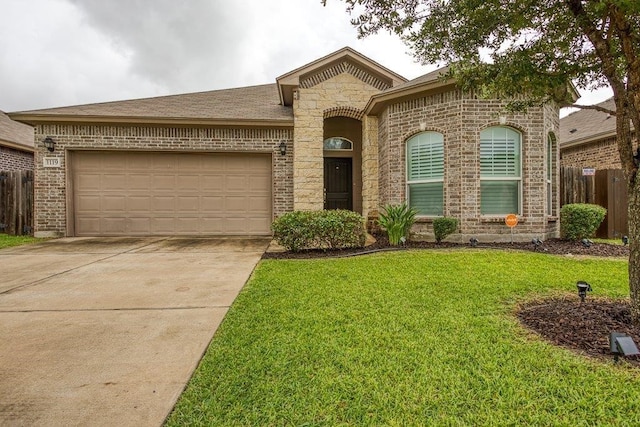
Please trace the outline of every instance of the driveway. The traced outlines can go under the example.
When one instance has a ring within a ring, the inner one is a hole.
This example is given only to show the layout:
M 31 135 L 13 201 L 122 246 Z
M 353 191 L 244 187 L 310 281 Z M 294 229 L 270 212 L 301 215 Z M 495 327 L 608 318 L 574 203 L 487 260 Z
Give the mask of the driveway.
M 269 243 L 268 239 L 153 238 L 65 238 L 32 245 L 0 250 L 0 425 L 36 425 L 59 426 L 86 425 L 159 426 L 170 412 L 231 304 L 247 280 Z

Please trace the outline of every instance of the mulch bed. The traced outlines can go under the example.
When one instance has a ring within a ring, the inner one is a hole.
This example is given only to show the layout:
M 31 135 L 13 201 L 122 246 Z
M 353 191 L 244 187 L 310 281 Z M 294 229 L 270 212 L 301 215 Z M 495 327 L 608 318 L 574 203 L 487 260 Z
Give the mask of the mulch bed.
M 628 334 L 640 346 L 640 328 L 632 325 L 628 301 L 618 301 L 590 298 L 583 304 L 576 295 L 572 298 L 556 298 L 524 304 L 519 308 L 517 316 L 523 325 L 552 343 L 592 357 L 613 359 L 609 344 L 609 334 L 614 331 Z M 484 248 L 527 251 L 569 256 L 618 257 L 629 257 L 629 250 L 627 246 L 596 243 L 586 246 L 581 243 L 555 239 L 546 240 L 538 248 L 532 242 L 496 243 L 485 244 L 480 243 L 473 249 L 470 244 L 419 242 L 409 242 L 401 247 L 391 247 L 385 237 L 378 237 L 374 244 L 365 248 L 334 250 L 308 250 L 295 253 L 289 252 L 275 252 L 263 254 L 265 259 L 304 259 L 354 256 L 386 251 L 393 251 L 413 249 L 463 249 L 478 250 Z M 640 367 L 640 356 L 624 358 L 628 366 Z
M 490 248 L 510 250 L 517 250 L 532 251 L 560 255 L 572 255 L 614 257 L 628 257 L 630 249 L 626 246 L 594 243 L 587 247 L 580 242 L 576 242 L 557 239 L 550 239 L 545 241 L 538 248 L 531 242 L 497 243 L 490 243 L 484 244 L 480 242 L 475 249 Z M 304 259 L 353 256 L 385 251 L 415 249 L 432 249 L 471 248 L 470 243 L 462 244 L 445 242 L 438 244 L 431 242 L 417 242 L 411 241 L 400 247 L 391 247 L 385 236 L 377 237 L 376 242 L 372 245 L 362 248 L 321 250 L 315 249 L 296 252 L 273 252 L 264 254 L 262 259 Z
M 610 349 L 609 338 L 610 333 L 615 331 L 629 335 L 640 346 L 640 327 L 632 325 L 628 301 L 620 301 L 589 298 L 582 304 L 576 294 L 574 298 L 552 299 L 541 301 L 530 302 L 520 307 L 517 315 L 522 324 L 556 345 L 571 349 L 593 357 L 613 359 Z M 633 366 L 640 367 L 640 358 L 636 356 L 630 356 L 624 359 Z

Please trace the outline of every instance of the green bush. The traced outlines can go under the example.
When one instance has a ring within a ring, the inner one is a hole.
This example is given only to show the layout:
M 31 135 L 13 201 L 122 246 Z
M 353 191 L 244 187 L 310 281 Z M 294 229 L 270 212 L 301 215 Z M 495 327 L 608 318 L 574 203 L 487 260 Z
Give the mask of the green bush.
M 458 219 L 451 217 L 440 217 L 433 220 L 433 226 L 436 242 L 439 243 L 443 240 L 448 236 L 456 231 L 458 227 Z
M 408 237 L 408 234 L 412 226 L 415 221 L 415 217 L 417 213 L 416 209 L 408 207 L 406 203 L 396 205 L 387 205 L 383 207 L 384 212 L 380 214 L 380 217 L 378 221 L 381 227 L 387 232 L 390 244 L 394 246 L 398 245 L 402 239 Z
M 562 207 L 560 213 L 561 237 L 571 240 L 580 240 L 584 238 L 592 237 L 604 219 L 606 214 L 606 209 L 598 205 L 590 204 L 567 204 Z
M 305 249 L 333 249 L 355 247 L 363 247 L 366 239 L 366 235 L 364 227 L 364 218 L 359 214 L 346 210 L 327 210 L 323 211 L 296 211 L 287 213 L 276 219 L 271 226 L 276 242 L 289 250 L 295 252 Z

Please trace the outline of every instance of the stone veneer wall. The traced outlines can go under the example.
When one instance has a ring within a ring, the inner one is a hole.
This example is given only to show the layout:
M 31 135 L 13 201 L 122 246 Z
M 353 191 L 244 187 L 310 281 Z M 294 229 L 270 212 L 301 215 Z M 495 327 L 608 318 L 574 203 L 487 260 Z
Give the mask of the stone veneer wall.
M 272 153 L 273 189 L 273 215 L 278 216 L 293 209 L 293 129 L 248 129 L 149 127 L 139 126 L 80 125 L 38 125 L 35 129 L 37 142 L 48 136 L 52 137 L 56 143 L 55 151 L 51 153 L 39 145 L 36 149 L 35 158 L 35 198 L 34 213 L 35 235 L 41 237 L 67 235 L 67 175 L 66 154 L 68 150 L 96 149 L 101 150 L 112 150 L 194 152 L 251 152 Z M 41 160 L 45 157 L 60 157 L 61 168 L 44 168 Z M 283 157 L 278 150 L 281 140 L 287 143 L 287 154 Z
M 0 171 L 10 171 L 29 170 L 33 170 L 34 166 L 34 153 L 23 151 L 7 147 L 0 147 Z
M 406 140 L 413 135 L 425 131 L 436 131 L 444 134 L 445 146 L 445 180 L 444 211 L 446 216 L 456 217 L 459 221 L 459 232 L 450 239 L 465 242 L 471 237 L 476 237 L 481 241 L 507 241 L 511 239 L 510 229 L 504 224 L 504 216 L 482 216 L 480 212 L 479 139 L 481 129 L 491 126 L 501 126 L 501 117 L 505 118 L 504 126 L 513 127 L 522 133 L 523 170 L 522 175 L 523 197 L 520 221 L 514 232 L 514 240 L 529 240 L 534 237 L 542 238 L 557 237 L 559 230 L 557 219 L 557 196 L 555 203 L 555 212 L 548 214 L 546 210 L 547 187 L 546 182 L 546 157 L 547 137 L 549 132 L 558 129 L 558 107 L 533 108 L 526 114 L 509 114 L 504 111 L 505 104 L 497 100 L 481 100 L 458 89 L 390 105 L 379 115 L 379 165 L 380 169 L 379 190 L 380 205 L 400 203 L 406 200 Z M 427 218 L 420 218 L 412 230 L 418 238 L 433 239 L 432 222 Z M 559 178 L 557 167 L 554 172 L 553 187 L 557 193 Z
M 308 79 L 308 81 L 320 82 L 309 87 L 299 87 L 298 92 L 298 99 L 294 100 L 294 120 L 295 124 L 294 141 L 294 167 L 293 172 L 294 210 L 322 210 L 324 206 L 323 195 L 324 178 L 323 161 L 323 136 L 324 112 L 335 107 L 350 107 L 362 110 L 372 95 L 380 91 L 351 73 L 342 73 L 326 79 Z M 363 198 L 368 198 L 370 207 L 373 195 L 371 185 L 371 178 L 363 176 L 363 185 L 368 187 L 363 189 Z M 367 160 L 363 160 L 363 169 L 370 170 L 372 166 L 371 154 L 369 151 Z M 370 147 L 371 142 L 366 139 L 369 134 L 363 126 L 363 147 Z
M 608 138 L 588 143 L 566 148 L 561 148 L 561 166 L 566 167 L 588 168 L 609 169 L 621 169 L 621 163 L 615 135 Z

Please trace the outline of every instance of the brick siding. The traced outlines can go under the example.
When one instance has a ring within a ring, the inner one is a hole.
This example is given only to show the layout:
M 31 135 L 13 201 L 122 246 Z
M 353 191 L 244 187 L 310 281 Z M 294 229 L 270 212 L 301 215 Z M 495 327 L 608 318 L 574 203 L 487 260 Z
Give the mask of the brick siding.
M 514 239 L 527 241 L 533 237 L 548 238 L 557 236 L 559 231 L 556 218 L 558 206 L 555 199 L 553 212 L 547 213 L 546 151 L 548 134 L 558 128 L 558 108 L 551 106 L 530 109 L 527 114 L 505 113 L 505 103 L 495 100 L 483 100 L 459 90 L 447 92 L 423 97 L 390 105 L 379 115 L 379 205 L 400 203 L 406 200 L 406 141 L 412 136 L 423 131 L 435 131 L 443 134 L 445 143 L 444 214 L 458 219 L 460 232 L 456 238 L 464 242 L 471 237 L 489 241 L 509 240 L 511 236 L 509 228 L 505 226 L 503 216 L 485 216 L 480 214 L 480 186 L 479 141 L 481 130 L 491 126 L 501 126 L 501 116 L 507 120 L 504 126 L 512 127 L 522 133 L 522 198 L 522 210 L 519 224 L 514 231 Z M 417 237 L 434 238 L 430 219 L 420 219 L 413 230 Z M 555 159 L 551 191 L 557 191 L 559 178 Z
M 615 136 L 604 139 L 571 147 L 561 149 L 561 166 L 566 167 L 590 168 L 607 169 L 621 169 L 621 164 L 617 144 Z
M 33 153 L 14 149 L 8 147 L 0 146 L 0 171 L 34 170 L 34 157 Z
M 94 149 L 103 150 L 142 150 L 188 152 L 249 152 L 272 153 L 273 188 L 272 199 L 274 216 L 293 210 L 293 129 L 235 129 L 213 128 L 182 128 L 160 127 L 92 125 L 38 125 L 35 130 L 37 141 L 49 136 L 56 142 L 56 149 L 52 154 L 42 147 L 37 147 L 35 175 L 35 206 L 34 211 L 35 233 L 39 236 L 62 236 L 67 234 L 67 201 L 68 193 L 66 177 L 66 153 L 70 150 Z M 42 163 L 43 156 L 60 158 L 61 168 L 43 168 Z M 287 144 L 287 154 L 283 157 L 278 149 L 282 140 Z

